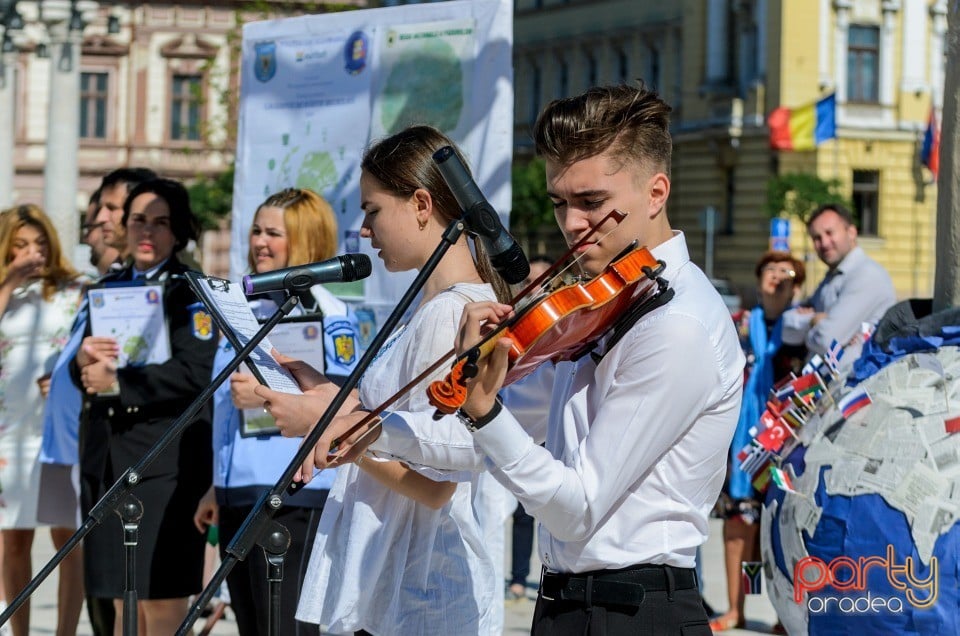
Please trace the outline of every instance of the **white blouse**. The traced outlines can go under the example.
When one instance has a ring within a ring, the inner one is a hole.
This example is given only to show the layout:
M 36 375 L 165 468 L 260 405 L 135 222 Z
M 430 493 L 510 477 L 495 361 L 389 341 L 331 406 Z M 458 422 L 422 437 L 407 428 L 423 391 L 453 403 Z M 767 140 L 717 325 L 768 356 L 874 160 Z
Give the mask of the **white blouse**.
M 462 472 L 453 499 L 439 510 L 433 510 L 382 486 L 352 463 L 340 469 L 323 511 L 297 613 L 297 619 L 319 624 L 332 634 L 365 630 L 377 636 L 499 634 L 502 628 L 501 585 L 494 563 L 502 554 L 492 556 L 484 542 L 482 524 L 486 521 L 483 509 L 474 511 L 474 498 L 482 494 L 479 475 Z M 490 287 L 484 284 L 456 284 L 419 308 L 385 345 L 363 377 L 359 387 L 362 404 L 372 406 L 380 404 L 452 348 L 464 303 L 496 299 Z M 431 378 L 412 390 L 404 409 L 433 412 L 424 392 Z M 483 480 L 483 487 L 501 488 L 490 480 Z M 425 471 L 431 478 L 438 478 L 437 472 Z M 441 378 L 445 368 L 435 374 Z M 363 461 L 378 461 L 370 456 Z

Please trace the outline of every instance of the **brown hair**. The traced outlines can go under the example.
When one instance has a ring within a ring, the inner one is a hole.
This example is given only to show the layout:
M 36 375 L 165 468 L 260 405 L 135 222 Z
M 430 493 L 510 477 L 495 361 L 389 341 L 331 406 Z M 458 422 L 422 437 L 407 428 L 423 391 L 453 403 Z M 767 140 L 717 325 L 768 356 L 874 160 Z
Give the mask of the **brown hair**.
M 283 210 L 283 218 L 287 241 L 288 266 L 296 266 L 328 259 L 334 256 L 337 250 L 337 221 L 331 205 L 313 190 L 298 188 L 287 188 L 271 195 L 257 207 L 257 212 L 266 207 L 275 207 Z M 252 252 L 248 249 L 248 265 L 251 271 L 256 271 L 256 266 Z
M 20 228 L 29 225 L 43 233 L 47 241 L 48 251 L 46 263 L 41 275 L 43 282 L 43 299 L 50 300 L 59 286 L 78 277 L 78 273 L 64 256 L 56 230 L 49 218 L 40 207 L 33 204 L 26 204 L 4 210 L 0 215 L 0 253 L 3 257 L 0 267 L 0 280 L 5 280 L 8 275 L 8 267 L 12 259 L 12 248 L 15 235 Z
M 419 189 L 425 189 L 430 193 L 436 210 L 444 221 L 449 222 L 461 216 L 460 207 L 433 160 L 433 153 L 445 146 L 452 147 L 465 166 L 467 165 L 455 144 L 437 129 L 427 126 L 412 126 L 400 132 L 381 140 L 367 150 L 361 164 L 361 169 L 374 178 L 388 191 L 397 196 L 410 197 Z M 506 303 L 510 298 L 509 287 L 493 267 L 481 242 L 474 240 L 475 263 L 483 281 L 491 284 L 498 299 Z
M 806 226 L 808 230 L 816 219 L 825 213 L 831 211 L 838 215 L 847 227 L 855 224 L 853 216 L 849 210 L 844 205 L 834 202 L 820 205 L 809 215 L 806 221 Z
M 789 263 L 794 272 L 793 282 L 795 286 L 801 286 L 805 280 L 805 267 L 803 262 L 793 256 L 790 252 L 769 250 L 762 255 L 755 268 L 755 276 L 760 279 L 763 268 L 770 263 Z
M 558 99 L 548 104 L 535 123 L 533 135 L 537 154 L 563 166 L 598 155 L 609 150 L 613 156 L 632 161 L 641 166 L 670 175 L 672 140 L 669 130 L 669 115 L 671 108 L 655 92 L 647 90 L 642 85 L 638 87 L 623 85 L 594 87 L 579 96 Z

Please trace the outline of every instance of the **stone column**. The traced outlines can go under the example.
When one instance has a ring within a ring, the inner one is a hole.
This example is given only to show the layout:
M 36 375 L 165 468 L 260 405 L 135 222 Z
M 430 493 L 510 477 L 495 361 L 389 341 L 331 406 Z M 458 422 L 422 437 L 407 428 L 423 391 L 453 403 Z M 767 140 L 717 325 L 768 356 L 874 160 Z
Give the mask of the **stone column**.
M 41 19 L 46 23 L 50 41 L 50 84 L 47 128 L 48 132 L 44 171 L 44 208 L 57 228 L 64 253 L 70 255 L 79 244 L 78 169 L 80 79 L 83 18 L 91 18 L 99 4 L 90 0 L 43 0 L 41 4 Z

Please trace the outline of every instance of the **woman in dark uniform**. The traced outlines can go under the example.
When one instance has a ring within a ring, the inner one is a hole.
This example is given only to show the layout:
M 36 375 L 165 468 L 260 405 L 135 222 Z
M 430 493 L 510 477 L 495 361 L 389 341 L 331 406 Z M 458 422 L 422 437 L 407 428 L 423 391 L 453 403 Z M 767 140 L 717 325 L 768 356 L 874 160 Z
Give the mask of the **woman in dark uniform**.
M 81 468 L 102 474 L 98 492 L 84 492 L 85 514 L 122 473 L 141 458 L 208 384 L 218 338 L 211 320 L 181 275 L 187 269 L 174 255 L 197 235 L 197 222 L 191 210 L 186 190 L 180 183 L 160 178 L 141 183 L 131 191 L 124 205 L 123 223 L 127 231 L 128 264 L 122 271 L 104 277 L 104 282 L 137 284 L 136 279 L 163 282 L 162 296 L 171 354 L 166 362 L 117 368 L 118 344 L 111 338 L 88 335 L 70 368 L 75 381 L 87 395 L 82 416 Z M 180 438 L 172 442 L 146 471 L 133 493 L 143 503 L 136 562 L 139 633 L 165 636 L 174 633 L 186 614 L 189 596 L 200 591 L 205 539 L 193 529 L 192 514 L 212 477 L 210 410 L 208 403 Z M 122 526 L 113 514 L 86 537 L 84 554 L 86 586 L 90 596 L 113 599 L 121 622 L 125 566 Z

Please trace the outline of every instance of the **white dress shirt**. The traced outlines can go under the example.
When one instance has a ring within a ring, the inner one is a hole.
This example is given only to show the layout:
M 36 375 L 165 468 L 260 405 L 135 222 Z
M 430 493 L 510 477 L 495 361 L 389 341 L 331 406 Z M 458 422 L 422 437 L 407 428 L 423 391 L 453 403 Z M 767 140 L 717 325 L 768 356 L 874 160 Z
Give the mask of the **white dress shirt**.
M 449 476 L 468 480 L 459 483 L 451 501 L 437 511 L 384 487 L 353 463 L 337 468 L 337 475 L 323 510 L 297 612 L 297 619 L 319 624 L 332 633 L 354 632 L 362 629 L 379 636 L 502 634 L 502 578 L 497 576 L 494 560 L 503 561 L 503 553 L 493 554 L 484 540 L 484 530 L 493 518 L 503 519 L 495 493 L 484 493 L 485 488 L 503 489 L 500 485 L 473 472 Z M 377 406 L 450 350 L 465 303 L 494 300 L 492 288 L 485 284 L 457 284 L 436 296 L 414 313 L 409 323 L 388 340 L 358 386 L 363 405 Z M 409 409 L 422 410 L 426 420 L 431 420 L 425 390 L 428 380 L 439 379 L 447 371 L 443 369 L 410 392 Z M 439 477 L 437 471 L 427 470 L 428 477 Z M 492 511 L 484 505 L 492 500 Z
M 522 417 L 523 427 L 507 409 L 473 435 L 450 416 L 430 425 L 417 414 L 394 413 L 384 419 L 383 433 L 370 449 L 439 468 L 454 470 L 487 468 L 539 522 L 540 558 L 549 569 L 571 573 L 651 563 L 693 568 L 696 548 L 706 540 L 708 514 L 715 502 L 725 477 L 727 452 L 740 411 L 744 357 L 727 308 L 702 271 L 690 261 L 682 232 L 651 251 L 667 264 L 663 276 L 675 291 L 675 298 L 641 318 L 598 364 L 590 356 L 557 365 L 547 428 L 528 412 Z M 545 449 L 536 445 L 546 430 Z
M 803 305 L 828 315 L 811 328 L 812 313 L 805 313 L 792 309 L 783 313 L 782 339 L 785 344 L 805 344 L 811 353 L 824 354 L 834 339 L 846 346 L 859 331 L 863 322 L 875 325 L 883 315 L 896 301 L 896 294 L 890 277 L 884 268 L 871 258 L 860 247 L 856 247 L 833 269 L 828 272 L 813 294 Z M 844 363 L 851 364 L 856 359 L 856 355 L 844 356 Z

